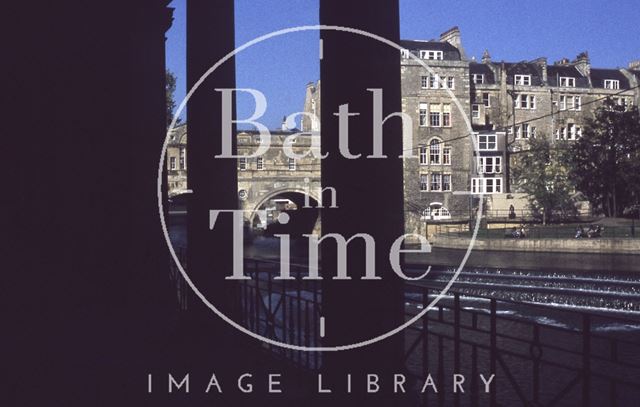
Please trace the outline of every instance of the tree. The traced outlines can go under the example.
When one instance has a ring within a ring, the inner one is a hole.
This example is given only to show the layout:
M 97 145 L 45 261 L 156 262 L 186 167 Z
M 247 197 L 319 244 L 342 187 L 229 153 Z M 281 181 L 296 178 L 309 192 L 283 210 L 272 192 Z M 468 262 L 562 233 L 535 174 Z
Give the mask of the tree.
M 517 159 L 512 170 L 514 180 L 518 189 L 528 195 L 530 208 L 535 215 L 541 218 L 544 223 L 558 217 L 565 218 L 576 214 L 576 207 L 572 197 L 574 188 L 568 177 L 566 146 L 564 140 L 552 144 L 547 137 L 540 135 L 529 139 L 529 148 L 515 153 Z
M 576 186 L 589 200 L 594 208 L 611 217 L 622 215 L 624 209 L 639 203 L 640 191 L 640 118 L 637 107 L 627 108 L 614 103 L 611 99 L 607 99 L 604 104 L 595 111 L 594 118 L 588 120 L 584 129 L 582 137 L 574 143 L 570 151 L 571 170 L 570 175 Z
M 170 71 L 166 69 L 166 115 L 167 127 L 171 124 L 176 106 L 174 95 L 176 87 L 176 76 Z M 181 118 L 178 118 L 177 123 L 181 122 Z

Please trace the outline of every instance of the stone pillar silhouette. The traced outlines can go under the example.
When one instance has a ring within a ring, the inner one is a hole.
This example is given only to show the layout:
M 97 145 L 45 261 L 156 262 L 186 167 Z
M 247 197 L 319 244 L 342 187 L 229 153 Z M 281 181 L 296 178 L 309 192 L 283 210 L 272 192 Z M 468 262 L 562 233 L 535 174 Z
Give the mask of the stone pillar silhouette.
M 215 306 L 237 320 L 233 313 L 238 310 L 234 305 L 239 299 L 233 282 L 225 279 L 232 271 L 232 224 L 230 214 L 220 215 L 213 230 L 209 230 L 209 211 L 234 209 L 238 208 L 236 159 L 214 158 L 222 152 L 222 102 L 221 93 L 215 89 L 235 88 L 235 61 L 231 59 L 221 66 L 202 83 L 188 102 L 187 121 L 189 127 L 188 152 L 189 161 L 188 186 L 193 192 L 188 199 L 187 231 L 188 245 L 188 272 L 194 283 Z M 191 89 L 204 73 L 226 54 L 234 49 L 234 4 L 232 0 L 221 1 L 189 0 L 187 4 L 187 89 Z M 189 300 L 190 314 L 195 317 L 196 331 L 203 332 L 208 327 L 219 334 L 233 330 L 207 308 L 193 295 Z M 234 150 L 236 137 L 232 137 Z
M 322 209 L 322 234 L 339 233 L 347 239 L 358 233 L 367 233 L 375 239 L 376 272 L 382 279 L 374 281 L 360 280 L 364 274 L 366 258 L 362 244 L 355 238 L 348 251 L 347 271 L 353 280 L 333 280 L 337 264 L 335 244 L 330 241 L 322 243 L 323 303 L 322 313 L 325 318 L 326 336 L 323 345 L 332 346 L 360 342 L 382 334 L 403 323 L 403 283 L 392 271 L 389 264 L 389 250 L 393 242 L 404 233 L 403 206 L 402 141 L 402 124 L 400 118 L 391 118 L 384 125 L 383 140 L 385 159 L 365 158 L 373 153 L 373 93 L 367 89 L 382 89 L 383 117 L 393 112 L 401 112 L 400 69 L 400 51 L 376 40 L 355 34 L 333 31 L 322 31 L 321 36 L 323 42 L 321 116 L 322 151 L 330 154 L 322 163 L 322 186 L 337 189 L 338 209 Z M 403 337 L 401 333 L 376 344 L 355 350 L 325 353 L 324 369 L 339 389 L 334 390 L 335 401 L 344 401 L 354 405 L 361 400 L 374 405 L 398 405 L 399 395 L 388 394 L 393 372 L 400 373 L 403 368 Z M 320 0 L 320 24 L 352 27 L 378 35 L 395 42 L 399 42 L 399 13 L 397 0 L 353 1 Z M 348 111 L 359 115 L 349 117 L 349 149 L 353 155 L 362 154 L 358 159 L 347 159 L 339 153 L 339 121 L 335 114 L 343 104 L 348 104 Z M 384 386 L 379 393 L 366 396 L 364 381 L 367 373 L 378 373 Z M 346 373 L 354 374 L 353 394 L 342 397 L 338 394 L 345 391 L 344 378 Z
M 178 311 L 169 276 L 166 247 L 158 221 L 156 187 L 159 154 L 165 132 L 164 39 L 172 17 L 166 0 L 91 2 L 73 0 L 62 3 L 15 3 L 4 12 L 3 38 L 7 38 L 7 60 L 3 67 L 9 69 L 10 86 L 5 90 L 15 112 L 6 113 L 13 118 L 4 130 L 13 135 L 7 150 L 13 151 L 16 188 L 5 186 L 17 200 L 9 213 L 15 220 L 9 225 L 16 227 L 6 264 L 15 264 L 6 285 L 10 300 L 4 310 L 19 325 L 3 329 L 10 337 L 6 347 L 11 353 L 6 369 L 13 376 L 0 396 L 0 405 L 45 405 L 53 402 L 63 405 L 136 405 L 131 401 L 141 394 L 138 384 L 153 360 L 164 356 L 158 350 L 171 329 L 169 313 Z M 37 391 L 33 391 L 32 383 L 39 383 Z

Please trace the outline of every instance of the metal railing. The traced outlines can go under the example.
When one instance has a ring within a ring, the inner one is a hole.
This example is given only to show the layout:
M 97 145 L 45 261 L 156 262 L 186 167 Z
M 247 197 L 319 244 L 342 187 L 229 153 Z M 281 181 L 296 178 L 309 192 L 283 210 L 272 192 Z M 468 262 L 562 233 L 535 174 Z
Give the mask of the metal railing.
M 490 223 L 490 227 L 482 227 L 478 229 L 477 238 L 494 239 L 512 238 L 511 234 L 515 228 L 517 230 L 524 228 L 525 234 L 525 238 L 542 239 L 576 239 L 578 224 L 560 225 L 535 225 L 531 224 L 519 225 L 511 223 L 494 223 Z M 599 236 L 590 239 L 615 238 L 640 238 L 640 228 L 633 225 L 626 226 L 605 226 Z M 468 224 L 454 225 L 438 225 L 436 229 L 436 233 L 450 236 L 461 237 L 471 237 L 473 230 Z M 585 233 L 581 239 L 589 239 L 585 234 L 590 224 L 582 224 Z
M 322 300 L 319 280 L 302 280 L 308 273 L 307 266 L 291 264 L 290 269 L 291 280 L 274 280 L 274 276 L 279 274 L 280 262 L 252 259 L 244 259 L 244 273 L 252 279 L 240 282 L 241 288 L 242 324 L 251 331 L 273 340 L 289 344 L 308 347 L 320 346 L 319 325 Z M 287 349 L 264 343 L 265 347 L 299 368 L 317 370 L 321 364 L 321 353 Z
M 405 331 L 405 364 L 420 384 L 429 372 L 438 387 L 438 393 L 430 392 L 430 387 L 421 396 L 424 405 L 546 405 L 627 406 L 630 401 L 640 398 L 640 321 L 548 306 L 465 294 L 453 290 L 424 317 Z M 322 299 L 319 282 L 315 280 L 301 280 L 307 273 L 306 265 L 291 265 L 291 275 L 296 280 L 273 280 L 279 272 L 279 263 L 255 259 L 245 259 L 245 271 L 253 279 L 241 281 L 242 324 L 252 331 L 280 342 L 308 346 L 320 346 L 319 327 Z M 411 318 L 430 302 L 442 288 L 427 285 L 405 284 L 405 317 Z M 265 344 L 265 348 L 299 368 L 312 371 L 320 368 L 323 356 L 318 352 L 295 351 Z M 453 373 L 463 374 L 467 379 L 466 392 L 451 393 L 451 378 Z M 482 372 L 487 380 L 493 372 L 497 374 L 488 393 L 484 393 L 484 385 L 479 376 Z M 609 332 L 610 327 L 635 328 L 629 336 Z

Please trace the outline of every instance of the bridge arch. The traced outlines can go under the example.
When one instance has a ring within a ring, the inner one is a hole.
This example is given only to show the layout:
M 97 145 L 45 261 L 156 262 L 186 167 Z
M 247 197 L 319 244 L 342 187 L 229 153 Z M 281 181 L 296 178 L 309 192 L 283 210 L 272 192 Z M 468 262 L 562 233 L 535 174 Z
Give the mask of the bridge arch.
M 314 191 L 309 191 L 305 189 L 291 186 L 285 186 L 272 190 L 258 197 L 251 202 L 244 202 L 244 209 L 250 211 L 245 218 L 253 228 L 258 220 L 256 217 L 260 210 L 266 206 L 270 200 L 280 197 L 288 199 L 296 204 L 298 210 L 293 212 L 296 214 L 289 225 L 295 230 L 301 230 L 294 225 L 306 225 L 301 229 L 309 231 L 303 233 L 309 233 L 313 230 L 317 230 L 319 217 L 319 210 L 317 207 L 319 203 L 318 194 Z M 303 208 L 306 197 L 308 197 L 310 208 Z
M 310 190 L 309 191 L 301 188 L 290 187 L 284 187 L 272 190 L 271 190 L 266 194 L 261 197 L 253 203 L 251 208 L 246 208 L 252 210 L 251 216 L 252 220 L 256 212 L 262 206 L 268 202 L 269 200 L 281 195 L 295 194 L 305 196 L 309 196 L 310 200 L 314 201 L 315 205 L 317 206 L 319 202 L 318 194 Z

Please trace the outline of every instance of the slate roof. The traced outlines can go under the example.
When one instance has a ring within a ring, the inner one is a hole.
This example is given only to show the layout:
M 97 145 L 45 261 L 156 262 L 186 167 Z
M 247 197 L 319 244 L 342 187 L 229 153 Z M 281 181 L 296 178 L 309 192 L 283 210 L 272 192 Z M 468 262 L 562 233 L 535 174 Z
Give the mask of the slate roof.
M 496 82 L 494 72 L 488 64 L 472 62 L 470 64 L 470 75 L 477 74 L 484 74 L 484 84 L 495 84 Z
M 616 69 L 595 69 L 591 68 L 591 76 L 592 84 L 594 88 L 604 88 L 604 80 L 608 79 L 619 80 L 620 82 L 620 89 L 630 89 L 630 85 L 629 81 L 626 77 L 620 70 Z
M 509 85 L 513 84 L 515 74 L 516 75 L 531 75 L 531 86 L 538 86 L 542 85 L 542 68 L 538 64 L 527 62 L 520 62 L 518 63 L 505 63 L 505 68 L 508 73 L 507 78 L 507 84 Z
M 549 65 L 548 68 L 548 75 L 547 73 L 549 87 L 550 86 L 556 87 L 559 86 L 559 77 L 568 77 L 575 78 L 575 87 L 580 88 L 589 88 L 589 82 L 588 77 L 583 76 L 574 66 L 553 65 Z

